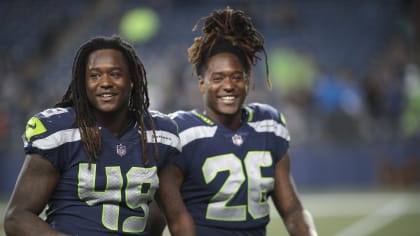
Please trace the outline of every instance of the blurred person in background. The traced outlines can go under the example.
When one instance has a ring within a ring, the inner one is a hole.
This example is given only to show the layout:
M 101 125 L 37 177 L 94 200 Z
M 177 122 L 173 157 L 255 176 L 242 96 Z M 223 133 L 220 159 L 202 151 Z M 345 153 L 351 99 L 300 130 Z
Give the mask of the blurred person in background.
M 317 112 L 317 116 L 321 117 L 317 129 L 319 129 L 318 133 L 322 133 L 323 137 L 322 141 L 327 142 L 349 143 L 361 138 L 362 134 L 361 125 L 363 119 L 364 103 L 361 90 L 353 73 L 349 70 L 344 68 L 337 71 L 328 68 L 322 67 L 322 69 L 317 77 L 313 87 L 313 92 L 314 104 Z
M 170 230 L 173 235 L 195 235 L 194 224 L 184 205 L 171 173 L 165 167 L 169 160 L 179 155 L 180 143 L 175 123 L 168 117 L 156 111 L 149 111 L 149 100 L 145 69 L 134 48 L 118 36 L 94 38 L 81 45 L 74 58 L 71 82 L 61 101 L 51 108 L 38 113 L 29 119 L 23 136 L 26 158 L 6 210 L 4 225 L 6 235 L 148 235 L 146 224 L 149 212 L 149 204 L 155 196 L 166 216 Z M 39 216 L 47 205 L 45 221 Z
M 194 31 L 203 21 L 202 36 L 195 38 L 194 42 L 188 50 L 190 60 L 196 71 L 199 87 L 203 100 L 204 110 L 178 111 L 170 115 L 178 124 L 182 147 L 181 158 L 175 159 L 173 167 L 176 174 L 176 181 L 179 186 L 186 206 L 195 221 L 198 235 L 203 236 L 212 235 L 266 235 L 266 227 L 269 221 L 269 206 L 268 199 L 271 197 L 278 212 L 283 220 L 290 235 L 318 235 L 311 214 L 304 208 L 297 193 L 290 170 L 290 158 L 288 152 L 290 139 L 284 116 L 270 105 L 257 103 L 245 104 L 252 78 L 252 68 L 260 58 L 256 54 L 262 52 L 267 60 L 263 36 L 254 28 L 251 18 L 242 11 L 229 8 L 213 11 L 209 16 L 201 18 L 195 26 Z M 271 88 L 266 59 L 267 86 Z

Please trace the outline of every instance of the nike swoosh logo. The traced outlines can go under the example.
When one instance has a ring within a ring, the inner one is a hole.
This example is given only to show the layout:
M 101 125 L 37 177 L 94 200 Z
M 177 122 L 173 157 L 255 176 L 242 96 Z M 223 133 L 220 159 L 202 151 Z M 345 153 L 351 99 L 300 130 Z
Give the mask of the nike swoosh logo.
M 32 124 L 28 124 L 27 126 L 33 129 L 37 128 L 36 127 L 36 123 Z
M 33 136 L 39 135 L 44 133 L 48 131 L 47 130 L 39 119 L 35 117 L 32 117 L 27 123 L 25 127 L 25 137 L 27 141 L 30 141 Z

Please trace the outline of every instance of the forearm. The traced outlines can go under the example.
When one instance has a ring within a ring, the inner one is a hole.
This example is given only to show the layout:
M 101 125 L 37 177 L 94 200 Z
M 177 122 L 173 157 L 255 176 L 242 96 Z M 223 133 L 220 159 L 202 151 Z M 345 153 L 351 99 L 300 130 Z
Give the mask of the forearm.
M 168 227 L 171 234 L 171 235 L 176 236 L 195 236 L 196 234 L 195 229 L 195 225 L 191 216 L 188 214 L 189 215 L 184 215 L 179 217 L 175 222 L 171 221 L 168 222 Z
M 52 229 L 46 222 L 36 215 L 30 212 L 22 210 L 14 210 L 13 212 L 11 211 L 7 212 L 4 221 L 4 228 L 6 235 L 11 236 L 18 236 L 22 235 L 31 236 L 37 236 L 41 235 L 48 236 L 64 236 L 68 234 L 61 233 Z
M 291 236 L 316 236 L 318 235 L 316 229 L 312 216 L 309 211 L 303 209 L 299 209 L 291 213 L 284 217 L 284 220 L 287 230 Z
M 165 217 L 163 213 L 158 206 L 155 200 L 150 204 L 149 211 L 148 224 L 150 236 L 162 236 L 164 230 L 166 225 L 166 221 Z
M 181 200 L 180 202 L 180 198 L 175 198 L 179 201 L 173 201 L 171 206 L 163 204 L 164 206 L 163 208 L 165 213 L 167 222 L 168 228 L 172 236 L 195 236 L 196 234 L 195 224 L 193 219 L 185 206 Z
M 187 209 L 184 204 L 182 197 L 179 190 L 182 182 L 182 174 L 177 167 L 172 165 L 167 168 L 161 172 L 160 179 L 160 187 L 157 193 L 157 200 L 160 204 L 166 218 L 168 227 L 171 235 L 176 236 L 195 236 L 196 234 L 195 225 L 193 220 Z

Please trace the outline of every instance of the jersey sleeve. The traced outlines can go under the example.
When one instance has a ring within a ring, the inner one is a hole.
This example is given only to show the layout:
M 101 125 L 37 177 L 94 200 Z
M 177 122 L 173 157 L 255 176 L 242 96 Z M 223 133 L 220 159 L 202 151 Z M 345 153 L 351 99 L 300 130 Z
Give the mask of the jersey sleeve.
M 190 113 L 183 111 L 178 111 L 173 113 L 169 114 L 172 120 L 176 123 L 180 137 L 180 141 L 181 151 L 182 149 L 183 151 L 186 140 L 185 142 L 185 134 L 189 132 L 185 130 L 189 128 L 191 118 Z M 187 160 L 188 156 L 186 155 L 182 155 L 186 152 L 181 152 L 177 157 L 172 160 L 173 163 L 181 169 L 184 173 L 188 170 L 188 166 L 190 162 Z
M 23 137 L 23 141 L 25 154 L 37 154 L 49 160 L 57 169 L 62 170 L 66 162 L 66 158 L 68 155 L 68 150 L 66 150 L 66 144 L 76 140 L 80 140 L 80 134 L 78 129 L 71 127 L 73 115 L 65 108 L 56 108 L 52 109 L 48 109 L 36 114 L 28 120 Z
M 253 123 L 254 128 L 264 132 L 271 133 L 273 139 L 276 143 L 275 148 L 276 146 L 275 154 L 273 157 L 275 162 L 279 161 L 283 156 L 287 153 L 290 146 L 290 135 L 287 127 L 287 123 L 284 115 L 276 109 L 270 105 L 257 103 L 249 104 L 249 108 L 255 112 L 253 119 L 258 122 Z
M 156 140 L 158 144 L 159 148 L 159 152 L 158 166 L 162 166 L 168 162 L 172 161 L 180 155 L 181 150 L 181 146 L 180 139 L 178 133 L 178 128 L 175 122 L 166 115 L 162 113 L 156 112 L 150 112 L 154 118 L 156 123 L 155 130 Z M 155 137 L 152 134 L 151 138 Z
M 275 122 L 275 130 L 274 135 L 276 136 L 278 144 L 278 156 L 274 157 L 276 161 L 282 159 L 283 155 L 287 153 L 290 146 L 290 134 L 287 125 L 286 119 L 283 113 L 280 112 L 274 108 L 268 105 L 266 105 L 268 111 L 271 115 L 272 118 Z M 277 157 L 279 159 L 277 160 L 276 159 Z
M 286 125 L 286 120 L 285 116 L 281 113 L 277 112 L 277 116 L 279 119 L 278 123 L 279 127 L 278 128 L 280 136 L 283 139 L 279 140 L 280 145 L 279 150 L 279 158 L 281 158 L 288 152 L 290 145 L 290 134 Z

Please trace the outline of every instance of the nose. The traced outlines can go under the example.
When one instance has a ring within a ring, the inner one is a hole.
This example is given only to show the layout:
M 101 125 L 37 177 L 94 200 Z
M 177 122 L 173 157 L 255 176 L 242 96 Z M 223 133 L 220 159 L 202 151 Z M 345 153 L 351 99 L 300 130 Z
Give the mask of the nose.
M 223 80 L 222 85 L 223 89 L 228 90 L 228 91 L 233 90 L 234 86 L 234 82 L 229 77 L 225 77 Z
M 103 74 L 101 79 L 100 82 L 100 86 L 103 88 L 107 88 L 112 87 L 112 83 L 111 79 L 107 73 L 106 73 L 104 74 Z

